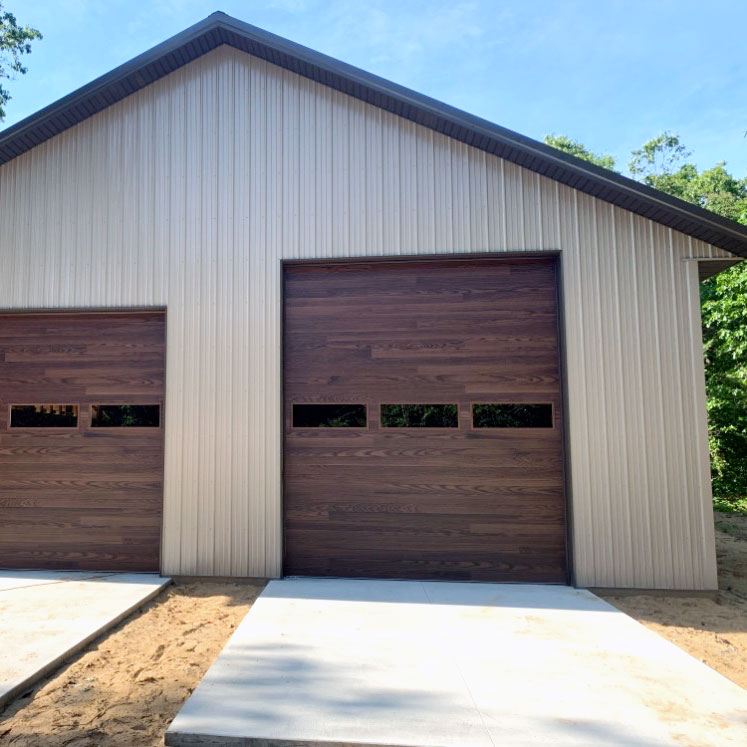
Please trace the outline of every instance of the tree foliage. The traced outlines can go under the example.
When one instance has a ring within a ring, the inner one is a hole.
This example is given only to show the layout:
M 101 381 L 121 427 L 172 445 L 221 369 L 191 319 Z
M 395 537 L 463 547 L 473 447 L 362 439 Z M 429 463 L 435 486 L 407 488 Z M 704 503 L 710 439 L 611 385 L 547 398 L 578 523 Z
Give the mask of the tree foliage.
M 610 170 L 615 170 L 615 159 L 610 155 L 602 155 L 593 153 L 580 143 L 564 135 L 557 136 L 553 134 L 545 136 L 544 143 L 565 152 Z
M 646 143 L 639 149 L 633 151 L 631 160 L 628 167 L 631 175 L 640 179 L 651 186 L 656 186 L 654 182 L 658 177 L 671 174 L 674 166 L 691 154 L 681 143 L 678 136 L 665 131 L 664 133 Z
M 0 0 L 0 80 L 12 80 L 15 76 L 25 74 L 28 70 L 22 63 L 22 56 L 31 53 L 31 42 L 36 39 L 41 39 L 42 35 L 38 30 L 27 25 L 22 27 L 18 25 L 16 18 L 13 14 L 5 10 L 2 0 Z M 5 118 L 5 106 L 11 97 L 7 88 L 0 83 L 0 122 Z
M 733 503 L 736 507 L 740 497 L 747 497 L 747 262 L 743 262 L 701 283 L 701 301 L 713 490 L 720 507 Z M 691 155 L 676 134 L 665 132 L 633 152 L 629 168 L 630 175 L 650 186 L 728 218 L 747 225 L 747 178 L 739 179 L 728 172 L 724 161 L 702 172 L 686 159 Z M 545 138 L 545 142 L 601 166 L 600 158 L 570 138 L 553 136 Z
M 715 495 L 725 497 L 747 497 L 747 263 L 742 263 L 705 281 L 701 286 L 702 311 L 708 400 L 709 432 L 713 486 Z

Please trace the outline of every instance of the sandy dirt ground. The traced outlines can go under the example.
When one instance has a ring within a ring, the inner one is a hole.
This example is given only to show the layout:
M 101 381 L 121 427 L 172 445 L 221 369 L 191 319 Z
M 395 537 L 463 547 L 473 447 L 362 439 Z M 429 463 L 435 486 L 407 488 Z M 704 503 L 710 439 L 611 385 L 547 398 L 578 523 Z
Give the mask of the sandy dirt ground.
M 9 705 L 0 715 L 0 745 L 19 747 L 149 747 L 163 744 L 163 733 L 262 589 L 261 585 L 223 582 L 197 582 L 172 586 L 149 605 L 86 650 L 65 667 Z M 716 515 L 717 545 L 721 588 L 717 599 L 639 596 L 633 597 L 605 596 L 610 602 L 747 689 L 747 517 Z
M 196 582 L 171 586 L 137 614 L 118 626 L 114 631 L 86 649 L 67 666 L 9 705 L 0 715 L 0 745 L 18 747 L 144 747 L 162 745 L 166 728 L 216 657 L 261 590 L 262 586 L 227 582 Z
M 718 599 L 599 595 L 625 612 L 741 686 L 747 689 L 747 516 L 715 513 L 717 553 L 719 572 L 719 592 Z

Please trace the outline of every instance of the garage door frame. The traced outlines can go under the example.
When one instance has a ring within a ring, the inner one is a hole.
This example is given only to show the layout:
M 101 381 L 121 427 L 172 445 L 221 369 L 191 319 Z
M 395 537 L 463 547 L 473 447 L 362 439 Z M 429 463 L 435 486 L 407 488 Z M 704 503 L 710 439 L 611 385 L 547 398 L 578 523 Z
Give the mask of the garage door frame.
M 158 551 L 158 572 L 163 568 L 164 544 L 165 473 L 166 448 L 167 401 L 166 384 L 168 377 L 168 310 L 166 305 L 153 305 L 155 306 L 91 307 L 62 307 L 48 308 L 40 307 L 18 308 L 0 308 L 0 318 L 14 316 L 19 317 L 42 316 L 46 317 L 91 315 L 102 316 L 108 314 L 118 316 L 144 314 L 161 314 L 163 318 L 163 362 L 164 382 L 162 395 L 159 400 L 160 406 L 160 423 L 159 430 L 161 434 L 162 456 L 160 472 L 161 484 L 161 496 L 158 537 L 159 544 Z M 127 438 L 136 437 L 135 434 L 128 434 Z
M 512 261 L 536 258 L 553 259 L 555 263 L 555 290 L 557 302 L 557 331 L 560 380 L 560 393 L 563 409 L 561 440 L 563 475 L 563 499 L 565 519 L 566 584 L 576 587 L 576 579 L 573 549 L 573 512 L 570 446 L 568 387 L 568 365 L 565 329 L 565 299 L 563 291 L 563 255 L 561 250 L 537 251 L 440 253 L 426 254 L 338 257 L 303 259 L 284 259 L 280 261 L 280 310 L 281 318 L 280 333 L 281 379 L 280 402 L 280 427 L 281 499 L 282 573 L 285 573 L 286 544 L 285 527 L 285 475 L 286 431 L 285 425 L 286 381 L 285 339 L 286 321 L 285 277 L 287 268 L 299 266 L 327 266 L 336 265 L 416 263 L 445 262 L 465 262 L 471 260 L 503 260 Z

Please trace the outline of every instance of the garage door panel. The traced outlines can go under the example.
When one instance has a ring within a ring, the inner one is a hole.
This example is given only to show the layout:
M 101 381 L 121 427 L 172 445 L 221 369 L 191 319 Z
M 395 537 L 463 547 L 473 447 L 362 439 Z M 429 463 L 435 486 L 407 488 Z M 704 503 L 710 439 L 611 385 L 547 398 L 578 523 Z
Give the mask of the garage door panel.
M 565 581 L 565 512 L 556 276 L 554 259 L 287 267 L 285 278 L 284 376 L 285 412 L 284 507 L 287 572 L 395 577 L 453 577 L 489 580 Z M 552 405 L 552 428 L 472 428 L 471 405 L 496 402 Z M 456 404 L 459 416 L 455 428 L 399 428 L 379 425 L 381 404 Z M 294 428 L 291 415 L 293 403 L 338 403 L 366 405 L 366 428 Z
M 120 494 L 100 493 L 81 497 L 77 494 L 40 496 L 38 492 L 26 495 L 16 493 L 10 496 L 0 496 L 0 508 L 24 508 L 35 509 L 58 508 L 73 508 L 85 511 L 110 508 L 115 504 L 114 511 L 122 510 L 136 512 L 140 514 L 152 514 L 160 517 L 161 513 L 158 507 L 158 499 L 160 492 L 155 490 L 150 494 L 143 492 L 134 495 L 130 492 L 124 492 Z
M 488 293 L 452 294 L 444 296 L 422 294 L 411 298 L 405 291 L 400 298 L 393 298 L 391 294 L 377 296 L 368 301 L 358 298 L 336 297 L 334 314 L 330 308 L 328 299 L 322 298 L 310 300 L 300 298 L 288 315 L 289 320 L 299 323 L 303 327 L 331 318 L 336 314 L 358 314 L 367 318 L 374 314 L 382 320 L 405 324 L 414 329 L 419 327 L 424 321 L 434 319 L 453 322 L 455 327 L 460 327 L 464 318 L 503 322 L 509 318 L 553 320 L 555 310 L 555 300 L 551 295 L 538 293 L 536 288 L 526 288 L 520 293 L 510 293 L 495 291 Z M 532 302 L 530 311 L 517 310 L 517 304 Z M 469 311 L 463 309 L 467 296 L 469 300 Z M 382 298 L 388 304 L 381 308 Z M 412 318 L 417 313 L 418 319 Z
M 564 532 L 558 530 L 557 523 L 525 522 L 512 522 L 510 518 L 498 520 L 493 514 L 442 514 L 427 512 L 393 514 L 370 512 L 359 514 L 332 511 L 328 513 L 322 530 L 316 517 L 295 518 L 293 528 L 289 533 L 289 539 L 303 535 L 309 543 L 317 543 L 327 547 L 354 549 L 363 545 L 385 547 L 387 542 L 406 538 L 408 550 L 430 549 L 431 534 L 449 538 L 449 548 L 474 546 L 484 548 L 483 537 L 489 536 L 491 550 L 509 550 L 534 545 L 536 540 L 541 540 L 544 549 L 562 550 L 565 544 Z M 417 543 L 422 541 L 425 545 L 421 548 Z
M 478 537 L 470 538 L 448 534 L 425 536 L 421 535 L 385 534 L 377 540 L 377 532 L 359 532 L 337 540 L 337 544 L 327 544 L 320 538 L 304 534 L 290 536 L 288 541 L 303 542 L 306 548 L 298 557 L 314 559 L 315 564 L 325 567 L 327 558 L 334 557 L 351 565 L 356 565 L 362 560 L 372 561 L 378 559 L 412 561 L 428 558 L 432 561 L 439 559 L 452 562 L 459 562 L 463 560 L 475 560 L 481 562 L 486 558 L 499 557 L 504 561 L 509 560 L 512 565 L 531 565 L 532 561 L 544 565 L 549 559 L 562 560 L 564 547 L 550 542 L 539 553 L 536 546 L 517 543 L 494 541 L 490 538 Z M 407 550 L 402 549 L 402 542 L 407 542 Z M 434 550 L 435 543 L 444 549 Z M 552 580 L 559 580 L 556 572 Z M 492 540 L 488 550 L 488 539 Z
M 510 505 L 499 507 L 492 506 L 485 502 L 481 505 L 470 506 L 470 510 L 482 510 L 490 513 L 469 515 L 474 517 L 471 524 L 467 516 L 455 515 L 453 503 L 449 508 L 444 498 L 424 503 L 392 503 L 384 502 L 368 504 L 358 510 L 350 510 L 350 504 L 338 504 L 330 503 L 304 509 L 289 510 L 287 516 L 293 527 L 310 531 L 321 526 L 326 528 L 333 523 L 351 531 L 355 524 L 367 527 L 378 523 L 382 526 L 422 526 L 425 534 L 441 525 L 439 518 L 444 518 L 449 525 L 462 528 L 471 533 L 496 534 L 501 525 L 509 526 L 521 516 L 522 521 L 549 528 L 560 524 L 563 516 L 550 502 Z M 544 530 L 537 528 L 536 536 L 547 534 Z M 557 530 L 557 536 L 564 539 L 564 532 Z
M 378 497 L 380 504 L 407 505 L 420 502 L 425 497 L 435 506 L 444 501 L 453 508 L 455 500 L 462 496 L 468 498 L 471 505 L 479 506 L 481 500 L 492 503 L 497 508 L 510 501 L 557 504 L 564 492 L 555 474 L 545 478 L 534 475 L 530 478 L 524 478 L 519 485 L 515 478 L 490 477 L 479 480 L 458 475 L 443 476 L 437 481 L 431 476 L 413 475 L 410 470 L 398 480 L 388 475 L 385 483 L 375 483 L 370 496 Z M 286 478 L 285 509 L 303 509 L 332 502 L 347 503 L 341 496 L 351 491 L 341 486 L 339 476 L 330 474 L 329 470 L 320 470 L 314 475 Z M 366 487 L 356 483 L 355 488 L 355 502 L 347 502 L 351 505 L 358 505 L 361 491 Z
M 100 464 L 102 459 L 123 460 L 129 459 L 134 464 L 146 464 L 148 468 L 152 468 L 161 462 L 160 436 L 148 449 L 142 449 L 144 439 L 138 434 L 123 434 L 118 438 L 108 438 L 104 436 L 92 439 L 81 439 L 77 433 L 69 435 L 56 431 L 46 436 L 10 434 L 6 434 L 0 449 L 0 457 L 8 470 L 21 465 L 25 468 L 30 464 L 39 464 L 42 456 L 44 465 L 57 464 L 69 464 L 72 459 L 77 465 L 86 464 Z M 132 436 L 133 443 L 123 442 L 125 435 Z
M 67 492 L 77 492 L 82 495 L 89 493 L 110 495 L 118 492 L 124 495 L 129 495 L 135 492 L 144 491 L 158 493 L 162 484 L 160 480 L 152 474 L 131 474 L 123 468 L 124 475 L 119 471 L 111 471 L 97 475 L 87 475 L 64 477 L 48 476 L 50 477 L 28 475 L 15 477 L 3 475 L 2 481 L 3 485 L 2 494 L 6 496 L 27 491 L 53 491 L 57 494 Z
M 58 471 L 61 466 L 69 465 L 74 458 L 77 470 L 90 469 L 99 474 L 102 469 L 111 471 L 111 467 L 101 467 L 100 462 L 102 458 L 114 460 L 118 458 L 127 465 L 128 472 L 142 472 L 150 475 L 161 465 L 162 461 L 159 453 L 144 453 L 140 459 L 128 459 L 117 449 L 102 449 L 90 450 L 82 447 L 78 449 L 72 449 L 62 453 L 49 453 L 37 449 L 20 452 L 13 450 L 6 450 L 7 461 L 3 461 L 5 474 L 10 475 L 16 470 L 26 475 L 30 467 L 38 464 L 40 454 L 44 459 L 44 467 L 39 466 L 39 474 Z
M 81 344 L 63 346 L 51 345 L 35 346 L 9 345 L 3 346 L 5 350 L 5 362 L 11 364 L 39 365 L 46 368 L 52 364 L 89 363 L 95 365 L 105 365 L 106 363 L 120 361 L 122 354 L 121 346 Z M 144 366 L 158 366 L 162 358 L 163 352 L 161 344 L 148 343 L 137 345 L 127 345 L 128 355 L 133 363 Z
M 79 453 L 75 458 L 73 475 L 85 474 L 86 478 L 95 481 L 102 479 L 108 481 L 115 480 L 125 474 L 129 481 L 152 481 L 154 472 L 163 463 L 159 453 L 153 453 L 153 449 L 147 449 L 139 460 L 135 455 L 113 450 Z M 64 472 L 68 472 L 71 465 L 70 456 L 66 460 L 64 455 L 44 453 L 42 463 L 38 456 L 35 464 L 31 454 L 20 459 L 14 454 L 3 461 L 3 488 L 7 490 L 15 479 L 28 480 L 39 480 L 56 479 Z M 33 474 L 29 474 L 31 464 L 33 467 Z
M 460 371 L 445 361 L 416 366 L 410 371 L 406 367 L 396 372 L 377 373 L 375 366 L 363 364 L 347 366 L 346 374 L 336 375 L 335 383 L 339 396 L 344 393 L 363 395 L 377 387 L 390 387 L 392 403 L 401 402 L 404 395 L 422 401 L 424 387 L 437 391 L 440 397 L 462 398 L 466 395 L 489 392 L 497 394 L 535 394 L 547 396 L 555 393 L 560 385 L 557 372 L 541 365 L 528 365 L 519 374 L 482 370 L 476 365 L 471 372 L 468 367 Z M 319 391 L 330 384 L 329 370 L 339 363 L 331 359 L 309 369 L 296 377 L 288 376 L 287 383 L 301 395 L 319 397 Z
M 508 335 L 502 336 L 494 335 L 489 338 L 479 337 L 456 340 L 447 339 L 415 340 L 405 338 L 397 341 L 392 340 L 377 342 L 370 345 L 372 359 L 393 359 L 406 364 L 411 363 L 436 362 L 440 360 L 453 361 L 471 365 L 489 361 L 496 356 L 492 349 L 499 347 L 504 353 L 503 361 L 507 364 L 519 364 L 528 358 L 543 358 L 554 349 L 548 344 L 535 342 L 532 338 L 520 339 Z
M 491 260 L 483 262 L 479 260 L 444 262 L 432 260 L 427 263 L 434 274 L 426 278 L 419 263 L 412 262 L 392 263 L 385 262 L 331 265 L 305 266 L 303 272 L 287 279 L 287 295 L 292 298 L 296 296 L 305 298 L 347 296 L 392 296 L 403 293 L 406 301 L 414 293 L 471 295 L 475 292 L 500 290 L 510 293 L 525 287 L 532 287 L 545 294 L 551 293 L 551 285 L 554 275 L 554 269 L 546 264 L 545 259 L 531 260 L 525 259 L 522 265 L 499 264 Z
M 126 548 L 128 552 L 138 547 L 149 552 L 158 538 L 160 530 L 156 527 L 127 525 L 123 527 L 114 527 L 110 524 L 106 526 L 97 525 L 83 526 L 75 523 L 51 522 L 41 523 L 35 531 L 34 543 L 41 548 L 54 550 L 59 547 L 59 537 L 60 531 L 66 532 L 71 552 L 77 552 L 77 548 L 88 551 L 95 546 L 103 547 L 109 545 L 113 548 Z M 11 537 L 3 537 L 4 553 L 16 543 L 20 546 L 24 544 Z M 22 531 L 27 527 L 18 524 L 17 530 Z
M 320 468 L 343 467 L 348 472 L 355 471 L 359 479 L 365 479 L 366 474 L 373 475 L 377 480 L 382 478 L 377 462 L 387 470 L 391 467 L 402 469 L 429 467 L 444 469 L 458 467 L 464 459 L 469 459 L 472 465 L 487 467 L 490 472 L 496 469 L 494 451 L 484 445 L 470 442 L 464 439 L 466 446 L 459 448 L 453 448 L 424 445 L 420 448 L 410 444 L 403 445 L 393 444 L 385 448 L 374 446 L 367 448 L 358 446 L 352 447 L 294 447 L 287 453 L 310 466 L 317 462 Z M 563 468 L 562 458 L 547 451 L 513 448 L 505 450 L 512 461 L 512 468 L 517 467 L 523 476 L 523 470 L 530 467 L 541 471 L 550 470 L 557 475 Z M 292 479 L 296 467 L 290 466 L 287 473 Z
M 7 344 L 0 346 L 0 355 L 3 355 L 5 363 L 12 367 L 27 366 L 39 369 L 47 369 L 61 366 L 82 365 L 97 367 L 121 361 L 124 347 L 128 352 L 128 359 L 132 364 L 142 367 L 150 367 L 157 369 L 161 362 L 163 346 L 152 343 L 138 345 L 104 344 L 94 345 L 81 343 L 66 345 L 47 344 L 37 345 Z
M 288 562 L 294 563 L 297 574 L 302 561 L 312 563 L 315 571 L 326 568 L 330 570 L 334 569 L 333 559 L 348 565 L 373 565 L 377 562 L 388 562 L 394 569 L 397 562 L 416 564 L 422 561 L 434 566 L 440 561 L 452 565 L 458 565 L 465 561 L 469 565 L 475 564 L 488 567 L 491 562 L 496 562 L 501 566 L 515 566 L 532 567 L 533 562 L 542 567 L 562 560 L 564 549 L 524 548 L 514 546 L 509 551 L 494 550 L 481 545 L 471 548 L 463 547 L 456 551 L 451 548 L 433 547 L 415 550 L 410 548 L 403 549 L 401 537 L 393 546 L 383 546 L 373 541 L 368 545 L 347 543 L 349 547 L 333 547 L 319 543 L 312 543 L 295 553 Z M 559 580 L 558 568 L 554 567 L 552 576 L 555 580 Z M 384 577 L 392 577 L 387 573 Z M 321 575 L 335 575 L 326 573 Z
M 378 414 L 375 406 L 363 401 L 368 407 L 368 413 L 371 427 L 364 429 L 320 428 L 297 428 L 289 429 L 286 435 L 286 444 L 296 447 L 315 445 L 321 447 L 340 445 L 346 442 L 367 446 L 380 443 L 381 431 L 385 431 L 387 444 L 419 444 L 426 443 L 435 447 L 451 445 L 467 438 L 476 448 L 483 442 L 489 449 L 497 441 L 502 447 L 533 448 L 544 450 L 547 443 L 552 442 L 558 443 L 563 439 L 560 431 L 561 421 L 556 421 L 553 428 L 471 428 L 469 407 L 465 407 L 459 414 L 462 420 L 466 421 L 466 431 L 455 428 L 382 428 L 378 423 Z M 515 398 L 507 397 L 505 403 L 511 403 Z M 291 419 L 289 411 L 288 426 Z
M 426 358 L 446 355 L 455 360 L 470 356 L 479 360 L 495 357 L 495 347 L 500 347 L 504 357 L 511 355 L 524 354 L 531 355 L 552 353 L 556 350 L 552 339 L 538 338 L 518 332 L 515 328 L 503 334 L 473 334 L 468 330 L 464 334 L 429 336 L 427 340 L 408 332 L 388 331 L 373 331 L 367 334 L 364 342 L 359 335 L 353 336 L 342 334 L 319 334 L 319 325 L 305 333 L 286 334 L 286 349 L 299 353 L 324 353 L 328 350 L 360 350 L 371 353 L 371 358 L 410 357 Z
M 546 583 L 563 583 L 566 577 L 557 570 L 563 559 L 560 555 L 539 556 L 535 554 L 529 559 L 517 554 L 486 553 L 482 552 L 453 558 L 447 557 L 440 553 L 420 554 L 416 557 L 398 557 L 385 550 L 379 557 L 340 557 L 333 555 L 322 557 L 302 555 L 286 564 L 286 572 L 291 575 L 339 576 L 368 578 L 372 577 L 449 580 L 458 581 L 513 582 L 520 578 L 525 582 Z
M 334 491 L 326 500 L 298 502 L 298 506 L 286 506 L 287 519 L 300 520 L 314 520 L 321 516 L 330 517 L 339 514 L 347 514 L 352 522 L 359 516 L 384 514 L 394 517 L 410 514 L 432 515 L 436 514 L 453 515 L 455 511 L 454 492 L 428 493 L 393 495 L 373 495 L 367 500 L 356 494 L 353 500 L 334 500 Z M 506 495 L 497 490 L 493 493 L 471 496 L 469 504 L 470 510 L 477 511 L 498 521 L 507 522 L 515 521 L 518 513 L 523 521 L 561 524 L 564 514 L 562 507 L 558 507 L 560 495 L 543 495 L 535 493 L 527 496 Z
M 138 457 L 138 440 L 133 438 L 130 450 L 112 448 L 101 450 L 89 451 L 82 447 L 83 451 L 76 454 L 65 461 L 65 455 L 56 453 L 52 450 L 47 450 L 38 455 L 33 475 L 29 474 L 29 460 L 34 454 L 7 454 L 3 462 L 3 475 L 17 473 L 27 477 L 45 477 L 52 475 L 75 479 L 81 475 L 90 476 L 106 475 L 112 477 L 122 476 L 133 477 L 141 474 L 153 477 L 154 470 L 162 463 L 159 444 L 143 444 L 142 454 Z M 67 472 L 60 468 L 61 464 L 70 468 Z M 86 464 L 85 472 L 80 468 Z
M 34 543 L 10 545 L 6 553 L 0 555 L 0 563 L 5 562 L 6 556 L 12 558 L 15 567 L 24 568 L 42 568 L 52 570 L 92 570 L 113 569 L 132 572 L 148 572 L 157 568 L 159 561 L 158 553 L 153 551 L 152 539 L 148 544 L 141 546 L 126 545 L 116 546 L 110 543 L 98 544 L 86 544 L 84 549 L 59 548 L 59 544 L 41 547 Z
M 413 428 L 380 426 L 375 405 L 368 405 L 368 427 L 364 429 L 322 428 L 293 428 L 285 441 L 291 449 L 315 449 L 320 453 L 325 449 L 369 449 L 376 446 L 380 450 L 402 449 L 406 452 L 414 450 L 436 450 L 455 453 L 467 449 L 472 453 L 493 450 L 497 447 L 518 453 L 531 452 L 536 456 L 547 453 L 547 444 L 560 442 L 562 437 L 557 427 L 545 428 L 471 428 L 469 408 L 454 402 L 458 407 L 458 414 L 464 427 L 433 427 Z
M 11 507 L 0 506 L 0 522 L 2 522 L 2 532 L 9 526 L 31 526 L 36 522 L 39 526 L 62 522 L 67 524 L 73 523 L 82 527 L 107 526 L 114 521 L 121 526 L 159 527 L 159 512 L 144 510 L 142 505 L 124 503 L 115 507 L 108 505 L 103 500 L 97 505 L 87 501 L 84 512 L 79 505 L 59 505 L 47 506 L 42 516 L 37 510 L 38 506 L 27 506 L 24 512 Z
M 302 467 L 290 466 L 287 471 L 289 489 L 293 486 L 295 480 L 300 488 L 304 490 L 303 482 L 307 477 L 322 476 L 331 469 L 337 473 L 337 478 L 354 482 L 358 491 L 374 490 L 379 493 L 413 478 L 413 472 L 430 471 L 429 482 L 436 484 L 450 472 L 459 471 L 464 465 L 464 459 L 413 454 L 408 460 L 398 455 L 388 459 L 385 452 L 372 457 L 361 455 L 346 455 L 340 452 L 335 456 L 316 455 L 307 449 L 287 453 L 290 459 L 298 461 L 304 459 L 307 463 Z M 534 461 L 529 457 L 515 459 L 512 463 L 493 464 L 490 459 L 471 454 L 467 451 L 469 462 L 469 474 L 462 476 L 461 486 L 469 486 L 476 483 L 481 484 L 492 477 L 516 483 L 522 483 L 528 469 L 532 469 L 534 477 L 558 480 L 562 478 L 563 467 L 554 456 L 539 458 Z
M 471 462 L 466 470 L 463 463 L 428 465 L 421 467 L 417 465 L 380 464 L 377 468 L 370 468 L 364 471 L 359 467 L 352 467 L 345 463 L 320 460 L 310 461 L 302 467 L 289 466 L 286 473 L 291 481 L 295 478 L 300 480 L 327 475 L 334 478 L 339 490 L 345 489 L 362 495 L 369 491 L 377 495 L 397 489 L 397 486 L 421 479 L 429 485 L 453 484 L 452 479 L 455 473 L 467 472 L 459 477 L 459 485 L 466 486 L 481 485 L 492 478 L 515 484 L 524 484 L 528 467 L 507 463 L 480 466 Z M 562 481 L 562 469 L 558 467 L 543 467 L 532 467 L 533 478 L 552 479 L 559 485 Z M 294 455 L 290 452 L 286 458 L 293 461 Z M 293 472 L 301 468 L 303 472 Z
M 59 547 L 59 536 L 61 531 L 67 534 L 67 542 L 71 545 L 76 545 L 88 549 L 93 545 L 99 545 L 126 546 L 130 548 L 143 545 L 148 548 L 158 537 L 158 529 L 154 527 L 130 525 L 113 527 L 111 523 L 107 525 L 95 524 L 82 525 L 74 521 L 64 522 L 58 516 L 57 520 L 45 521 L 34 528 L 34 542 L 40 547 L 50 546 L 54 548 Z M 13 537 L 3 535 L 4 553 L 14 544 Z M 28 531 L 28 525 L 20 522 L 15 525 L 17 531 Z
M 501 316 L 497 314 L 480 314 L 471 319 L 469 314 L 456 319 L 450 315 L 416 319 L 407 317 L 387 315 L 383 321 L 375 321 L 370 318 L 360 317 L 354 331 L 359 338 L 369 333 L 381 333 L 383 329 L 388 329 L 402 338 L 406 332 L 414 338 L 424 335 L 440 336 L 465 333 L 465 324 L 469 324 L 469 335 L 474 335 L 486 333 L 509 336 L 519 325 L 525 335 L 539 336 L 553 333 L 556 317 L 552 314 L 536 312 L 529 314 L 514 313 Z M 336 321 L 339 315 L 331 315 L 322 319 L 316 317 L 312 320 L 303 318 L 295 319 L 289 313 L 285 319 L 295 327 L 293 334 L 298 335 L 308 332 L 318 332 L 320 323 L 324 321 Z M 351 328 L 347 335 L 354 334 Z M 418 313 L 419 309 L 414 309 L 413 314 Z
M 157 570 L 159 566 L 163 471 L 163 422 L 165 317 L 162 312 L 116 313 L 101 313 L 0 316 L 0 428 L 0 513 L 7 531 L 0 531 L 0 567 L 27 567 L 111 570 Z M 160 406 L 160 426 L 155 428 L 91 427 L 91 405 L 125 405 L 144 404 Z M 78 405 L 76 428 L 8 427 L 8 405 Z M 34 550 L 34 542 L 44 545 L 44 552 Z

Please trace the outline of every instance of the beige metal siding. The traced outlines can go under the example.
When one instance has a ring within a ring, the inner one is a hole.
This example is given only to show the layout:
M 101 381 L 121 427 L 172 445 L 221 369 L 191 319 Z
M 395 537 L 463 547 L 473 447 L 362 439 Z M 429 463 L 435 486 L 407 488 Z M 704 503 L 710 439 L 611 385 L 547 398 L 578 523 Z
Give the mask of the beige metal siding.
M 726 253 L 233 49 L 220 48 L 21 156 L 0 168 L 0 308 L 162 306 L 168 307 L 165 500 L 162 567 L 165 573 L 276 576 L 281 573 L 281 259 L 429 254 L 451 252 L 562 250 L 575 576 L 580 586 L 716 588 L 711 518 L 696 264 L 685 257 L 730 257 Z

